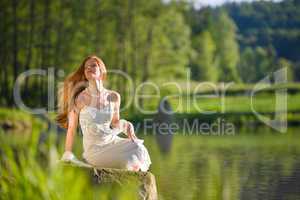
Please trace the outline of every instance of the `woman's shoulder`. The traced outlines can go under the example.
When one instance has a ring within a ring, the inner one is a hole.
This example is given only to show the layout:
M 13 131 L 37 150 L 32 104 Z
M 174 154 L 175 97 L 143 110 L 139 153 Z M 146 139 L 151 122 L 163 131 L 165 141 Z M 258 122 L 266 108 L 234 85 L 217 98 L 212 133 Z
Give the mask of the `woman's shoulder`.
M 76 105 L 78 105 L 80 107 L 84 106 L 86 103 L 87 105 L 87 103 L 89 99 L 89 97 L 86 91 L 87 90 L 84 90 L 80 92 L 76 97 L 75 101 Z

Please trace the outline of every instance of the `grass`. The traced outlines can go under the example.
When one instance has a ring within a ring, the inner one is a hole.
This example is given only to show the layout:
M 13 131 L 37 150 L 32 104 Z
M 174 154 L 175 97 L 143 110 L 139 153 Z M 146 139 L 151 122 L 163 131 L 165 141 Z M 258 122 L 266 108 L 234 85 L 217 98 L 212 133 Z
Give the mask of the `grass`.
M 226 83 L 201 82 L 196 81 L 192 81 L 186 82 L 178 81 L 176 82 L 162 82 L 154 83 L 154 85 L 149 85 L 144 87 L 142 91 L 143 93 L 152 94 L 157 94 L 158 90 L 154 88 L 158 88 L 161 94 L 179 94 L 177 93 L 184 94 L 189 94 L 194 93 L 207 94 L 223 93 L 227 96 L 236 95 L 242 95 L 251 92 L 255 88 L 263 86 L 266 87 L 259 93 L 272 93 L 276 90 L 286 88 L 288 93 L 295 94 L 300 92 L 300 83 L 296 82 L 268 85 L 260 83 L 259 84 L 253 83 L 250 84 L 246 83 L 236 83 L 232 82 Z
M 35 117 L 29 113 L 15 108 L 7 108 L 1 107 L 0 110 L 0 126 L 9 128 L 23 132 L 25 130 L 26 132 L 30 132 L 32 129 L 32 124 L 34 124 L 40 128 L 46 127 L 45 126 L 45 124 L 39 119 Z
M 133 99 L 129 104 L 135 108 L 132 110 L 128 109 L 128 106 L 125 110 L 121 105 L 121 117 L 134 120 L 143 116 L 143 114 L 154 114 L 157 110 L 160 101 L 162 97 L 166 96 L 171 105 L 172 109 L 178 114 L 193 114 L 209 112 L 222 113 L 234 113 L 238 114 L 249 113 L 253 113 L 253 111 L 271 113 L 275 111 L 276 99 L 275 93 L 274 91 L 281 88 L 287 88 L 287 111 L 290 113 L 300 113 L 300 83 L 288 83 L 280 85 L 275 85 L 254 95 L 252 99 L 254 104 L 251 103 L 251 97 L 249 92 L 255 87 L 255 84 L 234 84 L 227 88 L 224 97 L 222 97 L 222 89 L 219 83 L 216 88 L 212 88 L 208 85 L 201 82 L 192 81 L 189 90 L 187 90 L 187 84 L 185 83 L 178 82 L 178 86 L 182 89 L 180 94 L 177 87 L 173 84 L 165 86 L 161 83 L 159 85 L 160 93 L 151 86 L 143 88 L 143 94 L 149 94 L 150 96 L 143 98 L 144 105 L 137 104 L 137 99 Z M 50 119 L 54 120 L 55 112 L 49 113 Z M 197 91 L 194 95 L 190 95 L 193 90 Z M 212 89 L 216 89 L 218 93 L 217 93 Z M 121 102 L 125 105 L 127 102 Z M 198 85 L 202 86 L 197 89 Z
M 276 96 L 269 94 L 264 94 L 262 95 L 257 95 L 252 98 L 249 96 L 230 96 L 218 97 L 205 95 L 201 95 L 193 97 L 185 96 L 181 96 L 172 98 L 168 98 L 171 106 L 174 112 L 179 113 L 197 113 L 214 112 L 218 113 L 225 112 L 223 113 L 230 112 L 240 113 L 247 112 L 252 112 L 253 109 L 258 112 L 275 112 L 276 100 Z M 287 112 L 300 112 L 300 93 L 295 95 L 287 95 Z M 156 111 L 158 106 L 157 101 L 147 101 L 144 108 L 149 111 Z
M 21 134 L 13 134 L 9 132 L 5 132 L 0 129 L 0 169 L 1 173 L 0 178 L 0 187 L 1 199 L 52 199 L 50 200 L 67 199 L 77 200 L 84 199 L 121 199 L 127 200 L 136 199 L 136 185 L 130 183 L 126 183 L 121 187 L 117 185 L 113 184 L 102 186 L 93 183 L 91 174 L 81 168 L 73 167 L 66 167 L 57 162 L 61 155 L 58 153 L 64 142 L 57 139 L 55 134 L 50 134 L 46 143 L 39 143 L 40 130 L 38 126 L 34 126 L 33 132 L 25 137 L 19 137 Z M 57 147 L 57 140 L 59 143 Z

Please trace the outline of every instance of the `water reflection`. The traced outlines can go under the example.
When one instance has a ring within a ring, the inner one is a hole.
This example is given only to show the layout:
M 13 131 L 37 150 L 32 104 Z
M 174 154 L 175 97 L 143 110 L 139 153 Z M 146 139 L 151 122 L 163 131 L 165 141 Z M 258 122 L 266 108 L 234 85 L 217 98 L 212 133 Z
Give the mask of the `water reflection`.
M 161 143 L 156 143 L 158 140 L 151 137 L 145 138 L 146 144 L 150 151 L 153 162 L 152 170 L 157 179 L 158 189 L 162 199 L 176 199 L 180 200 L 197 199 L 270 199 L 300 199 L 300 163 L 299 159 L 300 153 L 299 138 L 296 134 L 300 129 L 298 128 L 290 131 L 286 134 L 265 134 L 265 130 L 257 130 L 255 135 L 248 133 L 244 133 L 238 136 L 181 136 L 177 134 L 172 139 L 172 147 L 167 155 L 161 152 Z
M 173 114 L 171 106 L 167 100 L 163 99 L 164 100 L 161 100 L 159 104 L 158 111 L 153 121 L 155 125 L 155 130 L 154 128 L 157 143 L 160 149 L 161 153 L 167 154 L 170 151 L 172 143 L 173 135 L 172 129 L 166 128 L 164 127 L 170 127 L 170 125 L 173 121 Z

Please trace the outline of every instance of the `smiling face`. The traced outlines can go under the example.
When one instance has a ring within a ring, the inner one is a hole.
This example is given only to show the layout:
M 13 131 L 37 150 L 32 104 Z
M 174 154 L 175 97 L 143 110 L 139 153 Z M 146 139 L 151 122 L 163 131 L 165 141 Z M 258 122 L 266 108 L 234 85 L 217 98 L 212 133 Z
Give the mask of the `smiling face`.
M 85 69 L 84 72 L 86 79 L 90 80 L 94 79 L 101 80 L 103 76 L 103 70 L 101 70 L 101 67 L 95 58 L 91 58 L 85 62 L 85 67 L 84 65 Z

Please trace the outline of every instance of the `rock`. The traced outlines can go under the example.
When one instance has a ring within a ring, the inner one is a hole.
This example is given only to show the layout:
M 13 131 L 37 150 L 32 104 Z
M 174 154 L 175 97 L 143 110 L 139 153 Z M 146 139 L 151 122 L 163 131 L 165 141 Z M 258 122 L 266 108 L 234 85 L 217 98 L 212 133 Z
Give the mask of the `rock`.
M 96 169 L 96 179 L 97 183 L 101 184 L 104 183 L 116 183 L 120 185 L 125 184 L 130 180 L 135 179 L 136 181 L 137 179 L 140 184 L 140 188 L 139 195 L 140 199 L 151 200 L 157 200 L 157 194 L 156 183 L 154 175 L 150 172 L 135 172 L 126 170 L 105 168 L 103 169 Z
M 0 126 L 5 130 L 13 129 L 14 127 L 14 125 L 12 121 L 8 120 L 3 120 L 5 121 L 0 122 Z
M 90 165 L 84 162 L 77 160 L 70 162 L 61 162 L 66 165 L 84 168 L 86 168 L 92 172 L 93 174 L 93 182 L 96 184 L 116 184 L 120 186 L 121 186 L 132 181 L 137 181 L 139 185 L 139 189 L 138 193 L 139 199 L 144 200 L 156 200 L 158 199 L 155 176 L 150 172 L 137 172 L 120 169 L 105 168 L 101 169 L 97 169 Z

